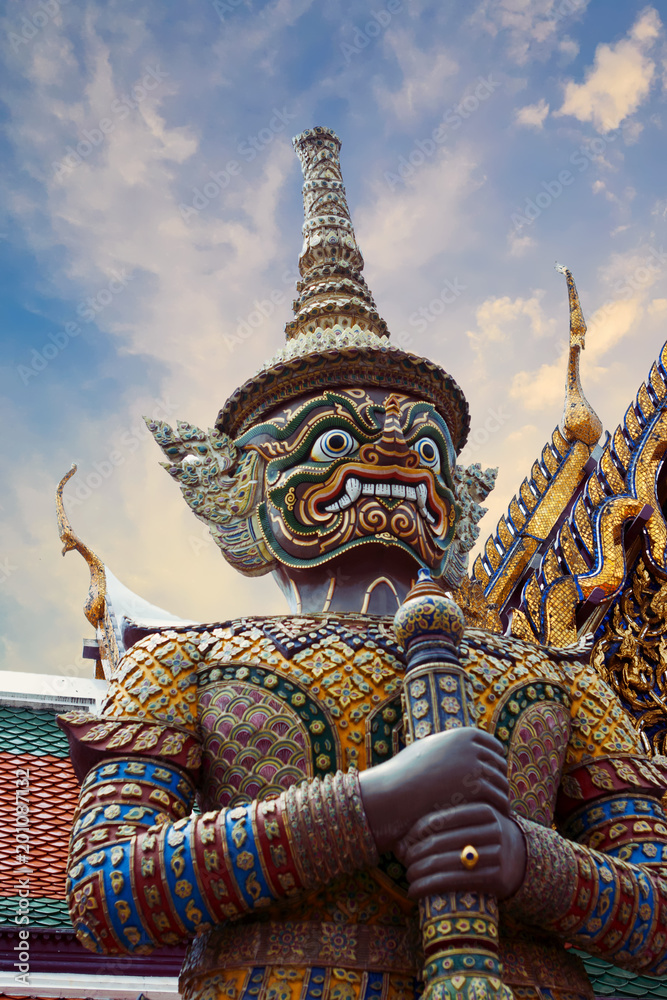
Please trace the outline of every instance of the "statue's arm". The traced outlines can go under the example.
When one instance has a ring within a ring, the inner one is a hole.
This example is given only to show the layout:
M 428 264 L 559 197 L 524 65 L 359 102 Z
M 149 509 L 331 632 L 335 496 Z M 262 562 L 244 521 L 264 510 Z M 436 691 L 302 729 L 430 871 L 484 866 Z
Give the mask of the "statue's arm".
M 533 922 L 560 935 L 579 948 L 632 971 L 662 976 L 667 970 L 667 818 L 660 799 L 665 794 L 664 777 L 655 765 L 640 757 L 608 758 L 580 766 L 568 776 L 567 788 L 571 792 L 578 787 L 578 808 L 560 820 L 562 833 L 518 817 L 526 841 L 527 863 L 523 886 L 506 905 L 525 922 Z M 560 800 L 573 804 L 564 793 Z
M 274 800 L 231 807 L 201 815 L 190 815 L 195 790 L 193 782 L 177 766 L 160 761 L 141 761 L 121 758 L 92 767 L 84 781 L 71 844 L 68 896 L 72 918 L 83 943 L 97 951 L 108 953 L 145 952 L 195 936 L 198 931 L 323 884 L 346 872 L 377 863 L 377 852 L 361 803 L 357 771 L 295 785 Z
M 514 813 L 509 821 L 500 812 L 474 802 L 439 811 L 420 820 L 396 849 L 406 866 L 412 897 L 452 891 L 494 891 L 503 902 L 503 907 L 524 924 L 533 924 L 558 934 L 573 945 L 628 969 L 659 976 L 667 972 L 667 820 L 662 804 L 667 786 L 667 772 L 662 759 L 647 759 L 639 735 L 615 695 L 591 667 L 577 662 L 567 669 L 572 679 L 572 722 L 565 769 L 556 805 L 557 830 L 534 823 Z M 470 872 L 462 865 L 461 850 L 466 844 L 475 846 L 479 858 Z
M 105 953 L 148 952 L 157 946 L 172 945 L 211 926 L 243 915 L 264 906 L 324 886 L 343 874 L 377 865 L 379 849 L 387 849 L 423 815 L 432 811 L 448 793 L 445 766 L 456 788 L 469 773 L 472 756 L 480 799 L 502 808 L 507 802 L 507 785 L 500 747 L 489 735 L 473 729 L 439 734 L 408 747 L 394 758 L 360 775 L 356 770 L 306 780 L 269 801 L 255 801 L 199 815 L 190 814 L 195 794 L 195 778 L 174 761 L 120 756 L 95 763 L 85 775 L 71 840 L 68 894 L 71 916 L 81 942 L 91 949 Z
M 344 872 L 376 863 L 378 854 L 361 802 L 357 771 L 292 787 L 273 801 L 236 806 L 201 815 L 191 813 L 200 778 L 201 752 L 197 715 L 197 667 L 204 653 L 203 647 L 176 633 L 142 639 L 125 654 L 110 685 L 100 719 L 75 712 L 59 720 L 69 737 L 73 762 L 82 785 L 71 838 L 68 877 L 68 902 L 79 939 L 91 950 L 108 953 L 147 953 L 156 947 L 177 944 L 207 927 L 323 884 Z

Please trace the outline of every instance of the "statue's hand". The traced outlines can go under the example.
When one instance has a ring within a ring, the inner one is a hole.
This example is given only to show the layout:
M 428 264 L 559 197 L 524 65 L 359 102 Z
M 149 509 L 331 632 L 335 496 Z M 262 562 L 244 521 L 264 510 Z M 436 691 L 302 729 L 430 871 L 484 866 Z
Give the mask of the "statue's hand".
M 510 817 L 487 803 L 477 802 L 435 812 L 419 820 L 395 848 L 395 853 L 406 866 L 410 886 L 409 895 L 414 898 L 452 891 L 483 891 L 504 899 L 514 894 L 523 883 L 527 857 L 524 837 L 518 824 Z M 475 865 L 470 869 L 463 864 L 462 851 L 471 845 L 479 855 Z
M 506 764 L 501 744 L 484 730 L 468 727 L 435 734 L 413 743 L 390 760 L 361 773 L 360 784 L 365 812 L 379 851 L 383 852 L 391 848 L 407 834 L 418 820 L 432 813 L 470 802 L 487 804 L 505 816 L 509 815 L 508 795 L 509 789 L 506 773 Z

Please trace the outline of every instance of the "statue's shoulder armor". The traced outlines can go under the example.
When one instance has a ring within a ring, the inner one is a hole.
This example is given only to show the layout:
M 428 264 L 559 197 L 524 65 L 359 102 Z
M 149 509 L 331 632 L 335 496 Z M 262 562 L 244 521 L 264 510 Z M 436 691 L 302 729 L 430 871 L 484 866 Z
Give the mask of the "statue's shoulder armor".
M 125 653 L 111 679 L 102 712 L 106 718 L 127 717 L 183 727 L 194 732 L 197 725 L 197 668 L 205 655 L 206 641 L 202 635 L 193 631 L 166 630 L 154 633 L 141 639 Z
M 583 760 L 608 755 L 645 755 L 640 736 L 617 696 L 588 661 L 588 651 L 582 646 L 563 648 L 542 646 L 517 638 L 471 628 L 466 630 L 461 652 L 473 679 L 473 684 L 482 713 L 480 724 L 498 732 L 501 738 L 513 716 L 518 719 L 531 703 L 557 701 L 568 711 L 570 730 L 565 767 L 575 766 Z

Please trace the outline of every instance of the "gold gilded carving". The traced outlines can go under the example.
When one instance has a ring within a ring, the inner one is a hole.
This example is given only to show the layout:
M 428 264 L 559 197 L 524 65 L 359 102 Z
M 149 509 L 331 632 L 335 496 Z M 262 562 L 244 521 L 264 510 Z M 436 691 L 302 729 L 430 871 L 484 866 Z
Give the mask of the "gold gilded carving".
M 516 610 L 512 612 L 511 629 L 511 634 L 517 638 L 532 642 L 537 642 L 539 641 L 535 632 L 531 626 L 526 615 L 520 610 Z
M 77 470 L 77 465 L 73 466 L 61 480 L 56 491 L 56 511 L 60 538 L 63 543 L 62 555 L 72 550 L 78 551 L 88 565 L 90 576 L 89 590 L 84 606 L 84 613 L 91 625 L 95 628 L 100 639 L 100 660 L 106 660 L 113 668 L 119 661 L 120 657 L 113 625 L 106 604 L 106 578 L 104 565 L 96 554 L 78 538 L 74 532 L 64 507 L 63 490 L 65 485 Z M 98 663 L 95 676 L 104 677 L 101 667 Z
M 487 539 L 483 556 L 478 556 L 473 567 L 472 577 L 485 589 L 486 596 L 501 612 L 524 575 L 531 560 L 561 519 L 564 510 L 581 484 L 591 447 L 579 440 L 568 442 L 556 429 L 550 443 L 546 444 L 538 461 L 534 463 L 530 478 L 522 483 L 518 496 L 511 501 L 507 514 L 501 520 L 494 534 Z M 588 522 L 587 526 L 592 546 L 592 531 Z M 511 522 L 514 532 L 508 530 Z M 554 562 L 552 576 L 556 573 Z
M 626 568 L 624 547 L 622 543 L 622 532 L 625 521 L 636 516 L 641 512 L 644 505 L 641 500 L 626 496 L 613 498 L 605 502 L 600 513 L 599 536 L 600 541 L 599 568 L 577 578 L 584 596 L 588 596 L 594 588 L 601 587 L 609 596 L 623 583 Z
M 124 878 L 121 872 L 117 871 L 112 871 L 110 875 L 110 879 L 113 891 L 116 894 L 120 893 L 124 886 Z
M 579 574 L 587 571 L 588 566 L 585 560 L 581 554 L 573 536 L 570 526 L 566 520 L 562 527 L 559 536 L 559 542 L 562 555 L 569 569 L 574 573 Z
M 149 886 L 144 886 L 144 893 L 148 907 L 152 909 L 156 906 L 160 904 L 160 896 L 158 888 L 154 885 Z
M 577 502 L 574 509 L 574 518 L 576 527 L 589 553 L 593 552 L 595 543 L 590 518 L 587 512 L 583 499 L 581 497 Z
M 643 733 L 663 720 L 667 707 L 667 585 L 658 581 L 648 572 L 644 561 L 640 558 L 630 583 L 615 606 L 611 617 L 593 650 L 591 662 L 602 676 L 633 711 L 638 729 Z M 654 752 L 664 754 L 667 747 L 665 736 L 654 737 Z
M 667 393 L 667 387 L 664 379 L 657 365 L 654 362 L 649 374 L 649 380 L 652 388 L 659 400 L 662 400 Z
M 553 549 L 549 549 L 544 558 L 542 565 L 542 570 L 545 580 L 548 584 L 554 582 L 561 574 L 561 570 L 555 553 Z
M 104 616 L 105 606 L 106 583 L 104 567 L 100 559 L 75 534 L 65 510 L 63 502 L 63 490 L 65 485 L 77 470 L 77 466 L 73 465 L 61 480 L 56 490 L 56 507 L 60 539 L 63 543 L 63 555 L 72 550 L 77 550 L 83 557 L 87 563 L 90 571 L 90 588 L 84 608 L 84 613 L 89 622 L 96 628 Z
M 616 494 L 623 492 L 625 487 L 625 481 L 618 471 L 612 460 L 610 452 L 606 449 L 600 459 L 600 467 L 609 484 Z
M 498 633 L 504 630 L 496 606 L 487 599 L 480 583 L 465 576 L 457 589 L 453 591 L 453 597 L 456 602 L 463 612 L 468 625 Z
M 118 913 L 119 918 L 122 924 L 130 917 L 131 911 L 128 903 L 124 900 L 120 900 L 115 903 L 115 907 Z
M 567 646 L 573 644 L 577 641 L 577 632 L 575 614 L 578 596 L 576 586 L 573 578 L 568 576 L 555 583 L 550 589 L 545 601 L 544 616 L 547 644 L 558 646 Z
M 613 448 L 616 455 L 623 467 L 627 469 L 629 463 L 632 455 L 625 438 L 622 427 L 618 427 L 615 432 L 613 438 Z
M 127 783 L 122 787 L 121 792 L 121 796 L 134 797 L 141 798 L 142 794 L 142 791 L 140 786 L 134 783 Z
M 185 868 L 186 863 L 183 856 L 183 847 L 179 847 L 174 853 L 171 858 L 170 865 L 177 878 L 180 878 Z
M 667 546 L 667 526 L 664 519 L 659 513 L 661 506 L 657 494 L 657 475 L 659 466 L 667 450 L 667 413 L 661 413 L 640 449 L 634 471 L 632 484 L 633 492 L 643 503 L 651 506 L 655 512 L 646 523 L 645 531 L 648 536 L 650 545 L 649 553 L 651 561 L 659 568 L 663 568 L 665 564 L 665 553 Z

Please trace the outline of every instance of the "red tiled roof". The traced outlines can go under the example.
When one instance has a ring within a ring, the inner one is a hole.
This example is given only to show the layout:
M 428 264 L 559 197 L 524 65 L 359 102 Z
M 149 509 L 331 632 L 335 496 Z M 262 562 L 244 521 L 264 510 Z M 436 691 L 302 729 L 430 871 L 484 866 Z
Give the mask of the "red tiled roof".
M 19 767 L 29 771 L 29 848 L 30 865 L 35 874 L 31 876 L 31 895 L 57 900 L 64 899 L 69 834 L 78 797 L 79 787 L 69 759 L 46 754 L 18 754 L 2 751 L 0 755 L 0 786 L 5 792 L 0 798 L 0 897 L 15 896 L 17 892 L 18 867 L 22 867 L 17 861 L 17 843 L 16 838 L 14 789 L 16 785 L 15 772 Z

